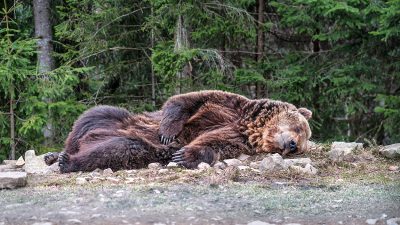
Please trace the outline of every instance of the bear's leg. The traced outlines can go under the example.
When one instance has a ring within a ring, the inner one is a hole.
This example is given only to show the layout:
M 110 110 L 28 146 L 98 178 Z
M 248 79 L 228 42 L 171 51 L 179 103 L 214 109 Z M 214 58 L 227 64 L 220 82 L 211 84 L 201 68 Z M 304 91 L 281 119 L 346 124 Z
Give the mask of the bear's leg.
M 102 169 L 110 168 L 114 171 L 122 169 L 127 169 L 142 168 L 148 165 L 150 162 L 155 160 L 154 154 L 152 152 L 142 141 L 123 137 L 113 137 L 103 142 L 97 143 L 91 148 L 84 151 L 80 151 L 79 153 L 71 155 L 64 151 L 59 155 L 59 162 L 60 172 L 64 173 L 80 171 L 92 171 L 97 168 Z
M 243 143 L 244 137 L 237 131 L 230 127 L 226 127 L 214 130 L 201 135 L 194 140 L 190 143 L 179 150 L 175 153 L 173 155 L 172 161 L 178 163 L 178 164 L 187 168 L 196 168 L 199 163 L 204 162 L 212 165 L 221 158 L 231 158 L 239 156 L 241 152 L 242 153 L 249 151 L 248 147 Z
M 44 159 L 45 163 L 49 166 L 53 164 L 58 160 L 59 154 L 58 152 L 50 152 L 48 153 L 47 153 L 44 155 Z

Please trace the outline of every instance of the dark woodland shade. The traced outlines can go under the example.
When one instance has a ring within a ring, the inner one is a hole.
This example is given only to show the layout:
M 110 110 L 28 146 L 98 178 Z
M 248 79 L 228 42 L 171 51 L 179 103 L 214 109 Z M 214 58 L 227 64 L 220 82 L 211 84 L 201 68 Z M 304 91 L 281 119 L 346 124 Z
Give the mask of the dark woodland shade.
M 311 116 L 311 112 L 307 109 L 297 110 L 294 105 L 287 103 L 265 99 L 251 100 L 239 95 L 220 91 L 204 91 L 172 96 L 164 105 L 161 111 L 141 114 L 132 114 L 125 109 L 108 106 L 97 106 L 87 111 L 76 121 L 70 134 L 66 141 L 65 150 L 59 157 L 61 172 L 86 171 L 91 171 L 97 168 L 103 169 L 110 168 L 114 170 L 142 168 L 153 162 L 158 162 L 165 164 L 172 160 L 188 168 L 195 168 L 201 162 L 212 164 L 221 159 L 237 157 L 242 153 L 251 154 L 258 152 L 279 152 L 283 150 L 277 147 L 274 132 L 281 132 L 280 126 L 289 127 L 304 125 L 302 134 L 293 134 L 290 140 L 295 140 L 299 147 L 303 146 L 311 134 L 305 118 Z

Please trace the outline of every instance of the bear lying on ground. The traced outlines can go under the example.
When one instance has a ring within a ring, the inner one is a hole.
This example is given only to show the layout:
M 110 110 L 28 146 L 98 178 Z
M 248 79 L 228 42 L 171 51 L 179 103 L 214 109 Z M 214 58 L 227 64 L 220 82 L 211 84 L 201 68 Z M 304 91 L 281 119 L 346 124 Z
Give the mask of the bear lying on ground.
M 311 118 L 312 113 L 306 108 L 297 108 L 292 104 L 267 99 L 251 100 L 240 95 L 221 91 L 202 91 L 173 96 L 166 102 L 160 111 L 140 114 L 133 114 L 124 109 L 110 106 L 97 106 L 88 110 L 76 121 L 66 141 L 64 151 L 60 153 L 50 153 L 45 156 L 45 161 L 49 165 L 59 160 L 60 172 L 65 173 L 77 171 L 92 171 L 98 168 L 102 169 L 109 168 L 113 170 L 142 168 L 153 162 L 159 162 L 165 164 L 171 161 L 188 168 L 196 168 L 201 161 L 212 165 L 218 160 L 237 157 L 242 153 L 252 155 L 263 152 L 276 152 L 283 155 L 304 152 L 307 148 L 307 141 L 312 134 L 307 120 Z

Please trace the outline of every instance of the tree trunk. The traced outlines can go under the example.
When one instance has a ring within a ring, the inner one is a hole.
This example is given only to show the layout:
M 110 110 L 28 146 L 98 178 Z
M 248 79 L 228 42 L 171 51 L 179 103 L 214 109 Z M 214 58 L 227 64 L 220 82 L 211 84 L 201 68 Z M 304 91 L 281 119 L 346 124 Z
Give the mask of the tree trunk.
M 153 63 L 151 63 L 151 93 L 152 105 L 155 109 L 156 103 L 155 80 L 155 73 Z M 154 29 L 152 26 L 151 33 L 151 48 L 154 49 L 154 44 L 155 38 L 154 33 Z M 151 17 L 154 17 L 153 8 L 152 6 L 151 11 Z
M 44 75 L 50 71 L 54 69 L 54 61 L 52 55 L 53 48 L 52 43 L 52 33 L 50 17 L 50 0 L 33 0 L 34 13 L 35 29 L 35 36 L 38 40 L 37 44 L 38 46 L 38 53 L 39 73 L 44 74 Z
M 11 160 L 15 160 L 16 151 L 15 134 L 15 126 L 14 107 L 14 87 L 12 83 L 9 87 L 10 99 L 10 106 L 9 110 L 10 116 L 10 148 L 11 146 L 10 158 Z
M 256 60 L 259 64 L 260 63 L 263 57 L 264 53 L 264 28 L 263 30 L 264 24 L 264 19 L 265 5 L 265 1 L 263 0 L 258 0 L 258 18 L 257 23 L 258 21 L 257 32 L 257 48 L 256 52 L 257 52 L 256 56 Z M 258 98 L 262 97 L 261 94 L 261 85 L 262 84 L 258 83 L 256 85 L 256 97 Z
M 184 17 L 181 15 L 179 15 L 177 23 L 177 25 L 174 50 L 175 52 L 179 52 L 189 48 L 190 47 L 189 42 L 188 32 L 184 21 Z M 191 71 L 190 65 L 186 64 L 183 69 L 177 73 L 177 77 L 178 83 L 177 87 L 175 89 L 175 94 L 179 94 L 182 93 L 182 88 L 183 84 L 182 83 L 182 79 L 188 77 Z
M 35 37 L 39 40 L 37 41 L 38 51 L 38 69 L 44 80 L 48 80 L 48 72 L 52 71 L 55 67 L 54 62 L 52 55 L 53 50 L 52 41 L 52 30 L 50 16 L 50 0 L 33 0 L 34 21 L 35 25 Z M 49 112 L 49 116 L 48 121 L 46 125 L 42 130 L 45 138 L 45 145 L 50 146 L 53 142 L 53 138 L 54 138 L 51 112 Z M 50 103 L 52 99 L 43 99 L 45 102 Z

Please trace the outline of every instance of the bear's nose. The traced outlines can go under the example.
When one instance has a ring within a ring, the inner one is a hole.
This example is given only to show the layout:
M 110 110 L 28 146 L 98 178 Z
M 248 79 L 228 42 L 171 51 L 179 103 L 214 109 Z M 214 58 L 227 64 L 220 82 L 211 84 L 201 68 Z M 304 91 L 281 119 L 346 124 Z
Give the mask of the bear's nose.
M 289 146 L 290 152 L 295 152 L 297 149 L 297 145 L 295 141 L 291 140 L 289 143 Z

